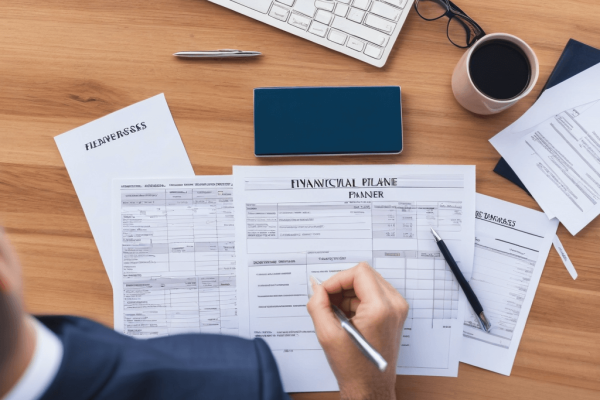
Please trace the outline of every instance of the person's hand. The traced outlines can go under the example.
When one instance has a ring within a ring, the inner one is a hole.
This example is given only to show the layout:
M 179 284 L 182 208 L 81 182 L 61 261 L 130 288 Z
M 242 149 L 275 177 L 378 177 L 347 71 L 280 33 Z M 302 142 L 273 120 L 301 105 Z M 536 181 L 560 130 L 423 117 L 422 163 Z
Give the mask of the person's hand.
M 20 264 L 14 251 L 4 234 L 2 227 L 0 227 L 0 399 L 4 397 L 19 380 L 26 370 L 33 356 L 36 344 L 36 336 L 35 329 L 30 316 L 26 315 L 23 307 L 21 269 Z
M 366 263 L 361 263 L 351 269 L 338 273 L 319 285 L 315 281 L 312 285 L 314 294 L 308 303 L 307 307 L 315 326 L 316 334 L 339 384 L 342 399 L 395 399 L 396 366 L 403 325 L 408 312 L 408 304 L 400 294 L 377 272 Z M 345 312 L 355 326 L 367 340 L 385 359 L 389 363 L 386 371 L 382 373 L 360 351 L 343 328 L 331 309 L 331 304 L 335 304 Z
M 4 232 L 4 230 L 0 225 L 0 292 L 6 294 L 11 293 L 18 296 L 22 296 L 22 285 L 21 268 L 17 257 Z

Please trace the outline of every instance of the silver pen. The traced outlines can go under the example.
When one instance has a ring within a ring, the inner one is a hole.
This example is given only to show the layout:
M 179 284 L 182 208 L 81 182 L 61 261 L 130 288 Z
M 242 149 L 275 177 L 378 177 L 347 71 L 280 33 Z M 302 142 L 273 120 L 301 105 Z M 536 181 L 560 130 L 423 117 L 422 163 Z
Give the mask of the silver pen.
M 246 57 L 260 56 L 262 53 L 254 51 L 245 51 L 230 49 L 220 49 L 222 50 L 204 51 L 187 51 L 174 53 L 173 55 L 177 57 L 188 58 L 225 58 L 229 57 L 233 58 Z
M 377 366 L 378 369 L 383 373 L 386 369 L 388 364 L 381 354 L 371 346 L 361 333 L 358 331 L 346 316 L 337 306 L 332 304 L 332 309 L 335 315 L 340 322 L 342 327 L 349 335 L 352 340 L 367 359 Z M 322 282 L 313 276 L 310 276 L 311 281 L 313 281 L 317 284 L 321 285 Z M 311 284 L 309 286 L 308 295 L 310 299 L 314 293 L 313 293 Z

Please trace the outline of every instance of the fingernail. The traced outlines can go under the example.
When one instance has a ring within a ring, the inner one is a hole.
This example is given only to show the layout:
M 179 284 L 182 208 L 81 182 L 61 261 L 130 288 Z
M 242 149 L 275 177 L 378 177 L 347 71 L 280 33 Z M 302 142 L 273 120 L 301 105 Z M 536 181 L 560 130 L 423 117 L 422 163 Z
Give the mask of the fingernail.
M 311 275 L 309 277 L 310 285 L 307 285 L 308 298 L 310 299 L 314 294 L 313 286 L 321 284 L 321 282 L 315 277 Z

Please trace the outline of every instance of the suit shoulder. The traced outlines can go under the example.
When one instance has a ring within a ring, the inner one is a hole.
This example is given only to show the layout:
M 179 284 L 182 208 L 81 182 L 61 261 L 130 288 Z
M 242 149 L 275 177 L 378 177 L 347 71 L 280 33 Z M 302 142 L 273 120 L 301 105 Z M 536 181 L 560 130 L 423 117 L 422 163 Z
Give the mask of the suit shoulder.
M 101 335 L 104 335 L 108 333 L 113 334 L 116 332 L 112 329 L 101 324 L 85 318 L 70 316 L 36 316 L 34 317 L 61 338 L 63 335 L 76 331 L 87 334 L 97 333 Z

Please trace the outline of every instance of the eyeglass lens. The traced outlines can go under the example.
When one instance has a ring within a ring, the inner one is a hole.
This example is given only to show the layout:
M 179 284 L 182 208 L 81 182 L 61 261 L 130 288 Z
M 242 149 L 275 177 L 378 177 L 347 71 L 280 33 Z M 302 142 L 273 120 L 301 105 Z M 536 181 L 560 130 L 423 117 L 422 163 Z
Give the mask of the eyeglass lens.
M 455 45 L 462 48 L 470 47 L 474 43 L 481 31 L 471 19 L 451 8 L 448 0 L 417 0 L 415 3 L 416 9 L 419 15 L 426 20 L 435 20 L 447 15 L 449 19 L 447 29 L 447 35 L 449 40 Z
M 440 18 L 445 15 L 449 8 L 447 1 L 441 0 L 417 0 L 416 5 L 417 11 L 421 17 L 427 20 L 434 20 Z
M 454 44 L 459 47 L 468 47 L 473 44 L 477 37 L 478 30 L 469 19 L 465 18 L 460 15 L 454 15 L 449 19 L 447 30 L 448 39 Z

